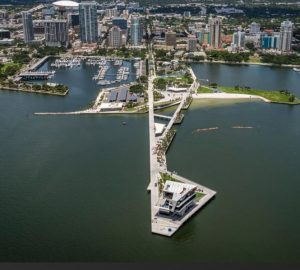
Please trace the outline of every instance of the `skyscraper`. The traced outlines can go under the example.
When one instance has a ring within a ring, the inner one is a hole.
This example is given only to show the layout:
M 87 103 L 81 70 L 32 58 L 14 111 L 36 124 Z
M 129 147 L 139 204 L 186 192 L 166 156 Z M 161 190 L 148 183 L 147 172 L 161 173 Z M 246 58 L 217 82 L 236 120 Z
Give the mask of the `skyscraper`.
M 250 33 L 251 35 L 255 35 L 259 33 L 260 33 L 260 24 L 255 22 L 252 22 L 250 26 Z
M 280 33 L 279 42 L 279 50 L 285 52 L 291 51 L 292 37 L 293 27 L 293 23 L 290 21 L 288 20 L 281 23 Z
M 187 51 L 188 51 L 192 52 L 197 51 L 197 38 L 194 36 L 190 36 L 188 37 L 187 46 Z
M 133 46 L 139 46 L 141 44 L 143 32 L 142 32 L 143 30 L 140 22 L 140 18 L 138 17 L 134 17 L 134 15 L 131 19 L 131 27 L 130 31 L 131 37 L 131 42 Z
M 25 43 L 29 43 L 34 40 L 33 26 L 32 17 L 31 13 L 27 12 L 22 12 L 23 29 L 24 37 L 24 41 Z
M 210 46 L 214 48 L 220 48 L 221 46 L 221 33 L 222 21 L 220 17 L 210 17 L 209 20 L 210 41 Z
M 116 17 L 118 16 L 118 12 L 117 8 L 112 8 L 114 9 L 106 9 L 105 12 L 105 16 L 109 18 Z
M 68 44 L 68 27 L 67 20 L 62 20 L 64 19 L 56 20 L 52 19 L 50 20 L 46 20 L 44 21 L 45 33 L 45 42 L 47 46 L 56 47 L 67 46 Z
M 232 45 L 237 48 L 244 48 L 245 46 L 245 32 L 239 29 L 236 33 L 235 31 L 233 35 Z
M 278 40 L 279 42 L 279 36 L 281 36 L 277 33 L 275 33 L 270 31 L 266 31 L 262 33 L 261 34 L 260 40 L 261 44 L 260 45 L 262 49 L 278 49 L 279 47 Z
M 109 31 L 109 47 L 116 48 L 117 48 L 121 47 L 122 43 L 122 36 L 121 29 L 117 26 L 113 26 Z
M 175 47 L 176 45 L 176 32 L 168 31 L 170 32 L 166 32 L 165 36 L 166 46 L 171 46 Z
M 79 12 L 80 34 L 80 38 L 83 43 L 96 43 L 98 40 L 98 33 L 97 12 L 97 6 L 96 2 L 90 1 L 86 2 L 83 2 L 79 3 Z

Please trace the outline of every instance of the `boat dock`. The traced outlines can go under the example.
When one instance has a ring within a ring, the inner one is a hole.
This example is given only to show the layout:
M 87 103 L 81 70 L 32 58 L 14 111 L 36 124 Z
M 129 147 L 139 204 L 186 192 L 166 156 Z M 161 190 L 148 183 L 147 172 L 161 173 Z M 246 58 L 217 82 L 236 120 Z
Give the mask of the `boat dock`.
M 24 80 L 45 80 L 50 78 L 54 76 L 55 72 L 56 71 L 26 71 L 28 72 L 23 72 L 19 74 L 19 77 Z

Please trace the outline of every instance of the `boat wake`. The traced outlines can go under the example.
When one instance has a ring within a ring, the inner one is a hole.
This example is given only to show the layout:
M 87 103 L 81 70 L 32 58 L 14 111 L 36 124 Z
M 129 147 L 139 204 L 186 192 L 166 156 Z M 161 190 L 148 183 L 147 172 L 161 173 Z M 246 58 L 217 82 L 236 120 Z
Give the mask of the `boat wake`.
M 252 129 L 255 127 L 249 126 L 232 126 L 233 129 Z
M 211 127 L 209 128 L 203 128 L 197 129 L 192 133 L 199 132 L 197 133 L 202 132 L 217 130 L 220 128 L 218 127 Z

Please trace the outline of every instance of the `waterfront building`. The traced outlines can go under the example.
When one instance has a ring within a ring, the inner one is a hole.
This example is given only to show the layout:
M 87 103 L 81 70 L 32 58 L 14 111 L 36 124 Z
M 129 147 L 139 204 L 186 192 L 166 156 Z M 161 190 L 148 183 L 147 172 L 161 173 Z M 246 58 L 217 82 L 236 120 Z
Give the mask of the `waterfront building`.
M 166 32 L 165 36 L 165 40 L 166 46 L 171 46 L 176 47 L 176 32 L 170 31 L 168 32 Z
M 187 51 L 188 51 L 192 52 L 197 51 L 197 38 L 194 36 L 190 36 L 188 37 L 187 46 Z
M 143 30 L 142 26 L 140 22 L 140 18 L 136 16 L 132 16 L 131 21 L 131 30 L 130 28 L 131 43 L 133 46 L 137 46 L 141 45 L 142 38 L 143 34 Z
M 163 193 L 163 197 L 160 203 L 159 212 L 161 214 L 169 216 L 183 216 L 189 209 L 195 205 L 196 191 L 197 187 L 194 185 L 179 182 L 171 181 L 167 180 L 164 185 L 162 193 Z
M 33 27 L 32 14 L 28 12 L 25 11 L 23 12 L 22 13 L 23 31 L 24 35 L 24 41 L 25 43 L 29 43 L 33 41 L 34 39 Z
M 283 52 L 287 52 L 291 51 L 292 40 L 293 28 L 293 23 L 290 21 L 288 20 L 281 23 L 279 41 L 279 50 Z
M 210 46 L 213 48 L 218 49 L 216 48 L 221 48 L 221 37 L 222 21 L 221 17 L 210 17 L 209 19 L 209 23 L 210 41 Z
M 46 20 L 44 21 L 45 33 L 45 42 L 47 46 L 58 47 L 64 46 L 64 47 L 68 46 L 68 27 L 67 20 L 61 19 L 54 19 L 52 20 Z
M 128 26 L 127 24 L 127 20 L 123 18 L 119 17 L 116 17 L 112 19 L 112 25 L 117 26 L 122 30 L 127 30 Z
M 79 14 L 80 34 L 80 38 L 81 42 L 86 43 L 97 43 L 98 39 L 98 32 L 97 11 L 97 6 L 96 2 L 91 1 L 89 2 L 83 2 L 79 3 Z
M 261 34 L 260 43 L 262 49 L 278 49 L 279 45 L 279 35 L 278 33 L 268 32 L 264 32 Z
M 250 25 L 250 35 L 255 35 L 259 33 L 260 33 L 260 24 L 255 22 L 252 22 Z
M 109 31 L 109 47 L 116 48 L 120 48 L 122 45 L 122 36 L 121 29 L 117 26 L 113 26 Z
M 232 40 L 232 47 L 239 49 L 246 47 L 245 46 L 245 32 L 239 29 L 237 32 L 234 32 Z

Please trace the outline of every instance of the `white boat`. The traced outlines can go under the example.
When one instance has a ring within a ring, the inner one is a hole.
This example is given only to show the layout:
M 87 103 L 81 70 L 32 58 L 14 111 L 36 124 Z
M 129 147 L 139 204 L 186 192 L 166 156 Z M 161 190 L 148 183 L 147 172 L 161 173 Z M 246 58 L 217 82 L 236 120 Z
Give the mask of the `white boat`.
M 300 72 L 300 68 L 293 68 L 294 71 L 299 72 Z

